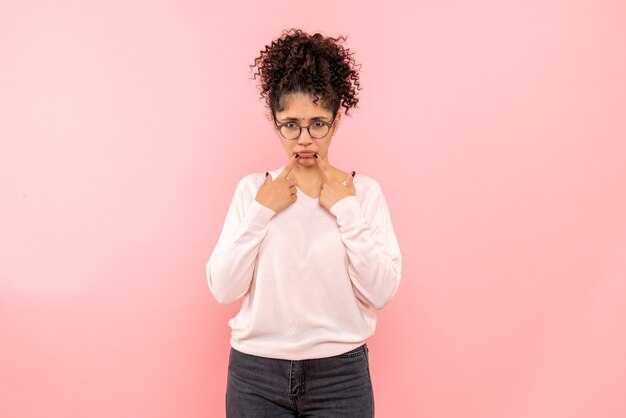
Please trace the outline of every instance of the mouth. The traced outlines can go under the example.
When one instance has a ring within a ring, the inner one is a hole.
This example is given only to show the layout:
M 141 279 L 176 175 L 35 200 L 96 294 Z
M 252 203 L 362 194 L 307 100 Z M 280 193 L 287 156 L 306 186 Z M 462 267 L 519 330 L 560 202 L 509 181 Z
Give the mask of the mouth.
M 302 151 L 304 152 L 300 152 L 296 153 L 298 154 L 300 158 L 313 158 L 315 152 L 309 151 Z

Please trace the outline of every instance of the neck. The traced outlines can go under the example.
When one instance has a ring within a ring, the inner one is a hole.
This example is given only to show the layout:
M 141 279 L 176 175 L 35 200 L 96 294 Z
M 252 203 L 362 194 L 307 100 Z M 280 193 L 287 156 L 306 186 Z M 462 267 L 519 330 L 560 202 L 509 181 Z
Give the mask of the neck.
M 308 167 L 295 166 L 290 177 L 296 179 L 298 186 L 303 187 L 311 187 L 320 186 L 323 181 L 323 175 L 320 169 L 317 165 L 313 165 Z

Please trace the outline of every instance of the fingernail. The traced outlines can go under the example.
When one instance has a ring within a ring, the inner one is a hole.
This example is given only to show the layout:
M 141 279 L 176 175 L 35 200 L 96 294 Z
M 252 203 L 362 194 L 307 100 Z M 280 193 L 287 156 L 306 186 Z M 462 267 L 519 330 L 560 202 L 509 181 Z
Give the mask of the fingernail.
M 318 158 L 318 154 L 316 152 L 314 155 L 314 158 L 318 159 L 316 158 Z
M 301 158 L 299 156 L 299 154 L 295 154 L 295 159 Z
M 351 175 L 352 173 L 352 177 L 354 177 L 356 173 L 355 171 L 352 171 Z
M 269 173 L 267 172 L 266 171 L 266 176 L 264 177 L 268 177 Z

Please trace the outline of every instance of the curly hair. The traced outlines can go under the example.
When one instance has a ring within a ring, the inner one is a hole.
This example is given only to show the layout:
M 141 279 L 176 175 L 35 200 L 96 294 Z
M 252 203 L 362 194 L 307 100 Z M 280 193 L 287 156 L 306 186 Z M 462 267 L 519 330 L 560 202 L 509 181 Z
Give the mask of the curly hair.
M 341 36 L 337 38 L 325 37 L 318 32 L 311 36 L 299 29 L 292 28 L 282 32 L 281 37 L 272 41 L 270 45 L 266 45 L 250 67 L 253 74 L 252 80 L 256 80 L 257 74 L 260 78 L 259 88 L 261 96 L 266 102 L 266 106 L 273 114 L 284 110 L 286 98 L 291 94 L 300 92 L 314 96 L 314 104 L 321 98 L 325 108 L 336 114 L 340 106 L 346 107 L 346 115 L 351 107 L 356 107 L 359 100 L 356 96 L 361 89 L 358 74 L 361 64 L 356 64 L 350 51 L 341 44 L 348 38 Z M 257 66 L 257 73 L 253 71 Z

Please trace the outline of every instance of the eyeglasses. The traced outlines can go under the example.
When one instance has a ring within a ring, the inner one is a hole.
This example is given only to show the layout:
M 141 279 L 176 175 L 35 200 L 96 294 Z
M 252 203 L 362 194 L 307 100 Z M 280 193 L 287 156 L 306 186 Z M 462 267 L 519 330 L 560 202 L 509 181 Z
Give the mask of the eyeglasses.
M 318 119 L 307 126 L 301 126 L 293 122 L 287 122 L 283 124 L 277 124 L 275 118 L 274 121 L 282 136 L 288 140 L 294 140 L 300 137 L 302 129 L 306 128 L 310 136 L 315 139 L 321 139 L 327 135 L 335 121 L 336 113 L 331 122 L 326 122 Z

